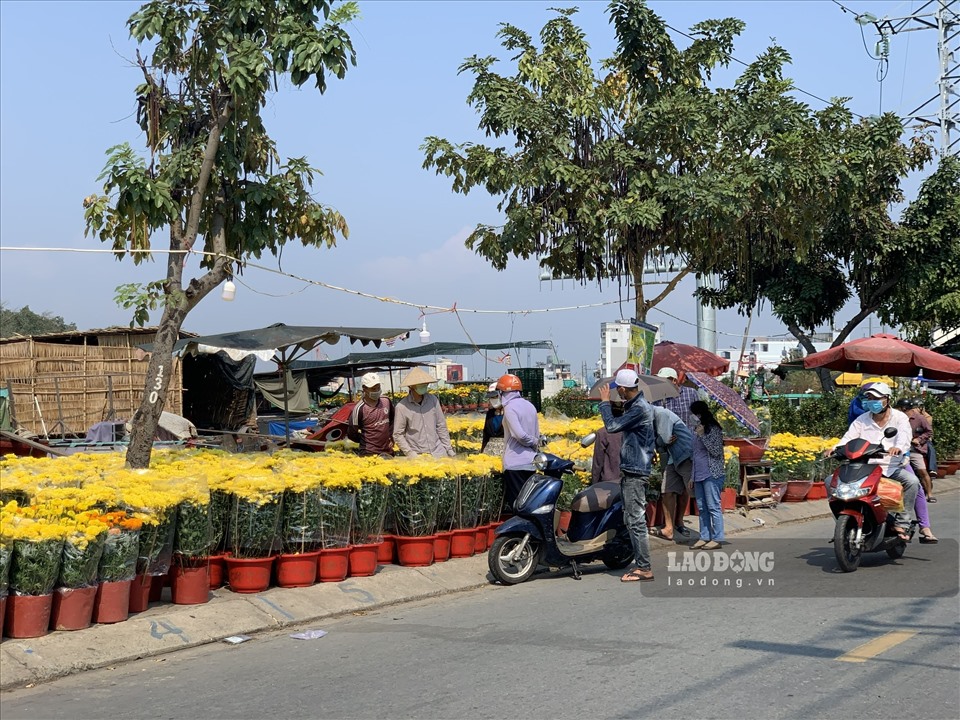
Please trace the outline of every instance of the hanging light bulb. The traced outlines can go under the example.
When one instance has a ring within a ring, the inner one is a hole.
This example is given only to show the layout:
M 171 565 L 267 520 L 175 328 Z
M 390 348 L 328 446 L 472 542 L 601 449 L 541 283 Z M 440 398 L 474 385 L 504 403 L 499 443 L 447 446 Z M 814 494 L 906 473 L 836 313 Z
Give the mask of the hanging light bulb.
M 232 302 L 235 298 L 236 290 L 236 286 L 232 280 L 227 280 L 223 286 L 221 298 L 225 301 Z
M 426 326 L 426 322 L 424 318 L 422 326 L 422 329 L 419 334 L 421 344 L 425 344 L 429 342 L 431 335 Z

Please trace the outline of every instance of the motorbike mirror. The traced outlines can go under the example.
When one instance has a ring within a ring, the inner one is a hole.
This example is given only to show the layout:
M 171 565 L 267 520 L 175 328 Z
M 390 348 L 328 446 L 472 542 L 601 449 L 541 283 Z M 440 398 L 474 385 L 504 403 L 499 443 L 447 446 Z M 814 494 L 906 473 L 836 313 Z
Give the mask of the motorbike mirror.
M 899 433 L 896 427 L 887 427 L 884 431 L 884 437 L 889 439 L 893 437 Z
M 594 443 L 596 439 L 596 433 L 590 433 L 581 439 L 580 442 L 581 446 L 585 448 L 588 447 Z

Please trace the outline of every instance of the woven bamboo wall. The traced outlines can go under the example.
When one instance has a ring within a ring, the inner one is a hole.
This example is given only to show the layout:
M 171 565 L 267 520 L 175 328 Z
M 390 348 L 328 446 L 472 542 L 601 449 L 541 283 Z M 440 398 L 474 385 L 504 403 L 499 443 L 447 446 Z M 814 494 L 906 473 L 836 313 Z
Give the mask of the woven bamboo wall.
M 141 333 L 98 336 L 94 344 L 40 342 L 30 338 L 0 344 L 0 386 L 11 388 L 14 413 L 18 427 L 40 435 L 84 434 L 94 423 L 109 419 L 128 420 L 139 406 L 143 394 L 148 360 L 135 346 L 152 341 L 153 337 Z M 170 383 L 164 409 L 182 415 L 182 375 L 180 358 L 174 358 Z

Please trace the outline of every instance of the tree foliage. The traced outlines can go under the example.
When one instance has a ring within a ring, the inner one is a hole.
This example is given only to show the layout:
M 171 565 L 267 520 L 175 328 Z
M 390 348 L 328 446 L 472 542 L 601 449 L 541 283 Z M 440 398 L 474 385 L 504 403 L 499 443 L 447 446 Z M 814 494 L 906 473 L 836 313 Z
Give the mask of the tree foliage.
M 674 43 L 663 20 L 639 0 L 617 0 L 608 7 L 618 44 L 616 54 L 595 71 L 584 34 L 573 22 L 574 10 L 562 10 L 541 29 L 538 43 L 522 29 L 504 23 L 497 35 L 516 68 L 512 75 L 497 73 L 497 58 L 472 56 L 459 69 L 476 78 L 468 100 L 478 111 L 480 129 L 503 144 L 491 146 L 426 137 L 424 166 L 450 178 L 453 191 L 465 194 L 478 187 L 500 198 L 499 207 L 506 217 L 503 226 L 478 224 L 465 243 L 501 270 L 511 257 L 536 258 L 556 275 L 600 283 L 608 279 L 634 286 L 638 319 L 670 293 L 686 272 L 707 272 L 719 261 L 749 275 L 751 252 L 794 255 L 810 245 L 809 221 L 823 206 L 828 168 L 809 108 L 791 96 L 792 85 L 782 72 L 791 57 L 774 43 L 742 72 L 732 88 L 711 88 L 715 68 L 729 64 L 734 41 L 745 25 L 735 18 L 702 21 L 691 29 L 692 43 L 682 51 Z M 642 277 L 644 264 L 666 256 L 680 256 L 686 267 L 654 298 L 644 299 Z
M 6 338 L 18 336 L 30 336 L 76 330 L 76 325 L 72 323 L 67 323 L 62 316 L 55 316 L 48 312 L 39 314 L 31 310 L 28 305 L 16 310 L 12 310 L 0 303 L 0 337 Z
M 281 158 L 262 121 L 261 110 L 282 79 L 298 87 L 311 81 L 322 94 L 330 75 L 342 79 L 356 55 L 343 25 L 358 15 L 356 3 L 347 2 L 334 9 L 327 0 L 151 0 L 128 19 L 130 35 L 151 54 L 136 59 L 145 79 L 136 89 L 138 123 L 145 136 L 147 153 L 139 154 L 127 143 L 110 148 L 102 176 L 103 192 L 84 199 L 87 232 L 112 245 L 120 259 L 130 255 L 137 264 L 151 258 L 152 234 L 165 228 L 170 238 L 164 279 L 142 286 L 126 284 L 118 288 L 117 301 L 134 311 L 134 322 L 144 324 L 152 309 L 163 308 L 143 402 L 134 418 L 128 463 L 136 468 L 146 466 L 169 377 L 170 354 L 185 316 L 214 288 L 242 268 L 244 260 L 268 253 L 279 257 L 286 242 L 298 241 L 305 246 L 330 247 L 349 230 L 340 214 L 312 198 L 311 185 L 316 172 L 303 157 Z M 201 274 L 184 284 L 184 269 L 198 251 Z

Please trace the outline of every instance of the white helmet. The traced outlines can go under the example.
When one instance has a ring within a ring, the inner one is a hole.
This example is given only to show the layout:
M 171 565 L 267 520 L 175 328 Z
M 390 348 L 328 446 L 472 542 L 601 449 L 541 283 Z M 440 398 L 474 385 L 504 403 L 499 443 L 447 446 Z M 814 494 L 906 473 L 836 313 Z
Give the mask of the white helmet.
M 864 396 L 879 399 L 885 397 L 889 399 L 892 395 L 892 389 L 885 382 L 873 382 L 862 387 L 861 391 Z

